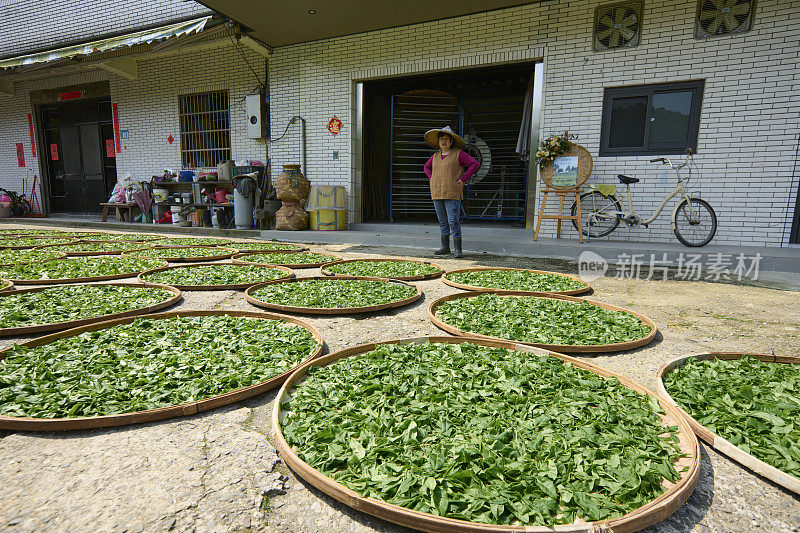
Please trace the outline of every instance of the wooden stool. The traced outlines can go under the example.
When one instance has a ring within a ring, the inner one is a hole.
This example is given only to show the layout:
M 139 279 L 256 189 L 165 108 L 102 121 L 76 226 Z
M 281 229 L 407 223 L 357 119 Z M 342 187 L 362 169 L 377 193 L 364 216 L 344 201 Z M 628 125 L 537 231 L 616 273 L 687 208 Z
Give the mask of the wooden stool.
M 573 189 L 563 189 L 545 188 L 543 191 L 544 195 L 540 209 L 536 228 L 534 236 L 534 240 L 538 239 L 542 219 L 552 219 L 557 220 L 557 238 L 560 238 L 561 230 L 562 220 L 577 220 L 579 230 L 578 233 L 580 243 L 583 243 L 582 232 L 582 224 L 580 200 L 581 188 L 577 187 Z M 576 216 L 566 215 L 563 212 L 564 197 L 568 194 L 576 194 L 576 202 L 577 212 Z M 554 193 L 559 196 L 558 213 L 555 215 L 544 215 L 547 198 L 549 193 Z
M 106 222 L 109 211 L 111 208 L 115 208 L 116 214 L 116 220 L 123 220 L 127 222 L 131 222 L 133 218 L 133 209 L 138 205 L 134 203 L 99 203 L 103 207 L 102 216 L 102 221 Z

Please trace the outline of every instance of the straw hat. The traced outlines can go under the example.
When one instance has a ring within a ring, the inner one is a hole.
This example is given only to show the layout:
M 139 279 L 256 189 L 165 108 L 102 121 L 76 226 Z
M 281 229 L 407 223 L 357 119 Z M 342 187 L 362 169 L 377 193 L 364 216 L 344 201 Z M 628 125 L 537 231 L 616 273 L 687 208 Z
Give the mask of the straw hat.
M 455 134 L 449 126 L 446 126 L 442 128 L 432 129 L 426 132 L 424 136 L 425 141 L 431 146 L 438 149 L 439 148 L 438 137 L 440 133 L 446 133 L 450 135 L 453 140 L 453 146 L 457 148 L 464 149 L 466 148 L 466 143 L 459 135 Z

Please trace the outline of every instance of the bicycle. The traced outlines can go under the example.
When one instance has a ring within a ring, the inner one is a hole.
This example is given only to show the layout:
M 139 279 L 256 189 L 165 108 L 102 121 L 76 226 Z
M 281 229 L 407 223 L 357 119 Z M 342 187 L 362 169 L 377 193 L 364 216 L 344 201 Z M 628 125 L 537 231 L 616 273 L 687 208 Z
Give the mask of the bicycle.
M 671 199 L 680 195 L 680 200 L 671 215 L 672 230 L 679 241 L 687 247 L 702 247 L 709 243 L 714 237 L 717 227 L 717 218 L 713 209 L 705 200 L 690 195 L 684 185 L 691 177 L 691 167 L 689 167 L 689 176 L 684 179 L 681 175 L 681 170 L 693 163 L 692 150 L 687 148 L 685 162 L 675 165 L 670 159 L 662 157 L 650 160 L 651 163 L 669 164 L 676 174 L 678 183 L 671 193 L 667 195 L 650 218 L 644 220 L 638 215 L 633 207 L 630 185 L 641 180 L 622 174 L 617 175 L 620 183 L 626 185 L 627 211 L 623 210 L 621 203 L 615 195 L 617 186 L 612 186 L 613 192 L 605 194 L 599 190 L 597 186 L 590 185 L 592 190 L 580 195 L 581 218 L 586 222 L 586 228 L 580 228 L 576 219 L 571 220 L 576 229 L 590 238 L 601 237 L 611 234 L 623 221 L 630 227 L 643 226 L 647 228 L 660 214 Z M 571 215 L 576 217 L 578 201 L 572 203 Z

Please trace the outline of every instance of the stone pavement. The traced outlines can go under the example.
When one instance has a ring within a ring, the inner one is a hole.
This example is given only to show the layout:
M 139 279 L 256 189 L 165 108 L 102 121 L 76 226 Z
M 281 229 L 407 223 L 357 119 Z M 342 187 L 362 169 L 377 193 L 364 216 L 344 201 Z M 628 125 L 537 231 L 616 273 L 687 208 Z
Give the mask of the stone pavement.
M 297 478 L 279 459 L 272 444 L 270 416 L 275 395 L 273 391 L 239 403 L 194 416 L 117 428 L 53 433 L 0 432 L 0 531 L 29 532 L 53 531 L 310 532 L 404 532 L 408 530 L 350 509 Z M 800 316 L 795 293 L 745 285 L 601 278 L 594 282 L 590 298 L 633 309 L 655 320 L 661 334 L 648 346 L 628 352 L 590 356 L 591 361 L 653 387 L 655 373 L 662 363 L 683 354 L 718 350 L 800 353 Z M 759 531 L 796 532 L 800 526 L 800 498 L 758 476 L 702 444 L 702 465 L 699 485 L 686 504 L 670 517 L 646 530 L 651 533 Z M 425 316 L 428 305 L 436 298 L 459 291 L 436 280 L 418 282 L 426 296 L 411 306 L 385 313 L 363 316 L 302 317 L 321 331 L 329 352 L 365 342 L 423 335 L 442 335 Z M 245 301 L 241 291 L 187 292 L 178 309 L 255 309 Z M 447 270 L 477 265 L 543 267 L 550 264 L 542 260 L 471 255 L 462 260 L 436 259 Z M 329 245 L 312 249 L 336 253 L 348 258 L 386 256 L 388 249 Z M 18 342 L 21 338 L 0 339 L 0 348 Z M 317 274 L 317 269 L 298 270 L 300 276 Z

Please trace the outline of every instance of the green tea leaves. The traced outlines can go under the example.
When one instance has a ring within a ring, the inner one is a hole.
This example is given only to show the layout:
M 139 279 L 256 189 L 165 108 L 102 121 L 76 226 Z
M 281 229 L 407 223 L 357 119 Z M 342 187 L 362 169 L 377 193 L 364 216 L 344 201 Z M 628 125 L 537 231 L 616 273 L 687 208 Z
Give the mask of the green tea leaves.
M 288 266 L 301 265 L 318 265 L 338 260 L 339 258 L 334 256 L 323 254 L 307 252 L 281 253 L 258 253 L 246 254 L 237 258 L 240 260 L 254 263 L 280 265 Z
M 173 259 L 177 258 L 184 259 L 188 258 L 193 259 L 199 259 L 211 257 L 230 256 L 233 252 L 222 248 L 202 246 L 184 246 L 180 247 L 155 248 L 133 251 L 127 255 L 134 257 L 147 257 L 154 258 Z
M 255 299 L 263 302 L 295 307 L 334 309 L 374 306 L 399 301 L 413 296 L 418 291 L 412 286 L 388 281 L 340 279 L 301 279 L 291 282 L 271 284 L 252 292 L 251 296 Z
M 319 345 L 307 329 L 281 321 L 224 315 L 178 317 L 158 320 L 137 317 L 132 323 L 62 339 L 36 348 L 12 347 L 0 363 L 0 415 L 52 418 L 107 415 L 152 409 L 206 398 L 264 381 L 293 367 L 314 353 Z
M 468 332 L 528 343 L 562 345 L 601 345 L 618 343 L 641 339 L 651 333 L 651 327 L 629 312 L 607 310 L 584 301 L 578 302 L 529 296 L 515 297 L 488 293 L 472 297 L 460 298 L 442 303 L 436 310 L 436 316 L 447 324 Z
M 231 243 L 231 241 L 223 239 L 200 237 L 160 237 L 158 240 L 150 242 L 157 246 L 224 246 Z
M 67 244 L 75 241 L 75 239 L 70 237 L 54 237 L 50 238 L 22 237 L 11 237 L 0 239 L 0 249 L 25 247 L 30 248 L 55 244 Z
M 112 234 L 97 233 L 93 234 L 86 234 L 80 238 L 83 241 L 123 241 L 135 243 L 136 242 L 146 242 L 158 240 L 163 238 L 157 235 L 133 233 L 116 233 Z
M 259 251 L 286 250 L 288 251 L 305 249 L 302 245 L 298 244 L 286 243 L 271 241 L 247 241 L 245 242 L 233 242 L 225 246 L 227 247 L 241 251 Z
M 39 262 L 55 259 L 64 256 L 57 250 L 57 246 L 39 249 L 24 249 L 20 250 L 0 249 L 0 265 L 8 265 L 24 263 Z
M 329 273 L 339 275 L 377 277 L 398 279 L 429 275 L 437 273 L 441 270 L 432 264 L 405 260 L 377 261 L 373 260 L 359 260 L 332 264 L 325 267 L 324 270 Z
M 651 501 L 663 492 L 662 482 L 680 479 L 673 465 L 680 455 L 675 428 L 665 427 L 649 398 L 621 385 L 616 379 L 607 379 L 553 357 L 466 344 L 428 344 L 382 345 L 369 352 L 345 358 L 324 367 L 313 367 L 292 391 L 290 400 L 282 406 L 288 415 L 281 424 L 284 437 L 306 463 L 362 495 L 427 513 L 483 523 L 541 525 L 571 523 L 577 516 L 587 521 L 616 518 Z
M 78 242 L 61 246 L 48 247 L 47 249 L 63 252 L 68 254 L 88 254 L 119 253 L 130 250 L 142 248 L 147 245 L 140 243 L 133 243 L 124 241 L 116 242 L 90 241 L 85 242 Z
M 287 272 L 274 268 L 263 267 L 248 265 L 220 264 L 211 264 L 207 265 L 196 265 L 172 268 L 142 276 L 143 281 L 173 285 L 211 286 L 228 285 L 255 284 L 280 278 L 288 275 Z
M 445 278 L 456 283 L 473 287 L 520 291 L 545 292 L 563 292 L 579 290 L 586 288 L 586 284 L 576 280 L 569 276 L 552 273 L 542 273 L 525 270 L 488 269 L 463 272 L 450 272 L 445 274 Z
M 36 292 L 0 296 L 0 329 L 24 327 L 86 319 L 151 306 L 174 297 L 172 292 L 156 287 L 134 287 L 102 284 L 94 285 L 55 286 Z
M 45 280 L 68 279 L 108 276 L 118 276 L 124 274 L 135 275 L 143 271 L 163 266 L 166 262 L 156 259 L 113 256 L 91 256 L 87 257 L 66 259 L 58 259 L 41 263 L 33 263 L 4 267 L 0 267 L 0 277 L 10 279 L 33 280 Z
M 800 364 L 765 363 L 752 356 L 746 355 L 738 360 L 729 361 L 718 359 L 705 360 L 693 359 L 674 369 L 664 379 L 664 386 L 675 402 L 707 429 L 724 438 L 747 453 L 784 472 L 800 479 L 800 381 Z

